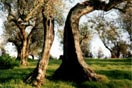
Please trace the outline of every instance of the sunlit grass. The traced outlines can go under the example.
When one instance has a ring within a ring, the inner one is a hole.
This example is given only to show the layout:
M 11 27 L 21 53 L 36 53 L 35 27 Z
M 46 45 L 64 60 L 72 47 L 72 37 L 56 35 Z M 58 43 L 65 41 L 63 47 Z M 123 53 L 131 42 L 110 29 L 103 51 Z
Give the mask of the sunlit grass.
M 61 60 L 50 60 L 49 63 L 47 71 L 45 85 L 42 86 L 42 88 L 132 88 L 132 61 L 127 59 L 119 59 L 103 60 L 99 60 L 87 59 L 86 61 L 92 68 L 96 73 L 101 75 L 103 79 L 101 82 L 89 82 L 77 83 L 65 81 L 55 80 L 51 80 L 51 77 L 54 72 L 59 66 L 61 64 Z M 0 72 L 0 88 L 35 88 L 30 85 L 23 82 L 23 79 L 36 67 L 37 61 L 30 61 L 28 66 L 22 66 L 16 67 L 12 69 L 5 69 L 7 70 L 1 69 Z

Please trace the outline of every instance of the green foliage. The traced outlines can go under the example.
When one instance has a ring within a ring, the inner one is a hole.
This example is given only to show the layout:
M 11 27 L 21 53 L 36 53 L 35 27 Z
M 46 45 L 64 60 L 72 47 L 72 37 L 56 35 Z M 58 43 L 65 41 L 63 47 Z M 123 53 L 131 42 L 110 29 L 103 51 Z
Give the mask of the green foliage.
M 19 66 L 19 62 L 14 59 L 16 58 L 13 58 L 7 54 L 0 56 L 0 69 L 12 69 L 16 66 Z

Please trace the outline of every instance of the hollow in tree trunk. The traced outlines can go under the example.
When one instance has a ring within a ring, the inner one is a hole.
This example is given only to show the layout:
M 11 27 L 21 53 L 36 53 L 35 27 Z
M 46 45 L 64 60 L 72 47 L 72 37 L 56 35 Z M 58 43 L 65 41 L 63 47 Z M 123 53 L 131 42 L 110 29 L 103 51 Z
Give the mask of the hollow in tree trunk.
M 44 33 L 44 41 L 42 55 L 37 65 L 37 66 L 33 72 L 26 78 L 26 82 L 29 83 L 33 84 L 35 86 L 40 87 L 44 82 L 46 73 L 46 69 L 48 64 L 49 59 L 49 55 L 50 49 L 52 45 L 54 38 L 54 22 L 53 17 L 50 16 L 46 17 L 43 12 L 43 19 Z

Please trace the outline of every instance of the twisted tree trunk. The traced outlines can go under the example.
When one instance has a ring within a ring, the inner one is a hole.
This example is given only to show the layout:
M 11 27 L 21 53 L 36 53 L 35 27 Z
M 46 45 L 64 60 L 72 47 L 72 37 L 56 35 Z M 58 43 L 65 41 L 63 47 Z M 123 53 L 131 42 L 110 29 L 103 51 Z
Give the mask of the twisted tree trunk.
M 35 27 L 32 28 L 30 33 L 28 35 L 27 32 L 25 30 L 27 26 L 22 24 L 23 21 L 21 19 L 20 22 L 16 20 L 13 20 L 17 27 L 18 27 L 20 31 L 19 35 L 18 33 L 19 39 L 18 37 L 19 41 L 17 40 L 14 41 L 10 40 L 12 42 L 16 45 L 18 53 L 17 60 L 20 60 L 20 63 L 23 65 L 27 65 L 28 63 L 28 58 L 30 50 L 31 39 L 32 35 L 35 30 Z
M 53 76 L 53 78 L 57 79 L 66 80 L 70 80 L 78 82 L 86 81 L 87 80 L 91 81 L 96 80 L 98 80 L 97 76 L 93 70 L 86 64 L 83 58 L 82 53 L 80 48 L 79 39 L 79 30 L 78 32 L 79 26 L 79 21 L 80 17 L 88 13 L 89 13 L 94 10 L 106 10 L 106 11 L 110 9 L 114 6 L 123 1 L 125 0 L 110 0 L 110 3 L 108 4 L 104 3 L 106 2 L 101 2 L 98 0 L 92 0 L 90 1 L 86 1 L 82 3 L 79 3 L 72 8 L 69 13 L 67 17 L 67 19 L 65 23 L 64 34 L 64 54 L 62 59 L 62 63 L 61 65 L 56 71 Z
M 44 33 L 44 41 L 42 54 L 41 58 L 38 63 L 37 66 L 33 72 L 26 78 L 26 82 L 30 83 L 38 87 L 40 87 L 44 82 L 45 77 L 46 73 L 46 69 L 48 64 L 49 58 L 50 49 L 52 45 L 54 38 L 54 22 L 53 17 L 50 16 L 46 17 L 43 12 L 43 19 Z
M 62 59 L 62 63 L 60 67 L 55 73 L 53 76 L 53 78 L 58 79 L 70 80 L 75 81 L 93 80 L 96 80 L 94 71 L 90 69 L 90 68 L 85 62 L 83 58 L 79 42 L 79 31 L 78 29 L 79 25 L 79 21 L 80 17 L 88 12 L 90 12 L 94 9 L 91 5 L 91 3 L 87 3 L 87 5 L 89 5 L 88 9 L 87 6 L 84 6 L 84 3 L 80 3 L 82 4 L 77 4 L 76 6 L 71 9 L 69 13 L 65 24 L 64 33 L 64 55 Z

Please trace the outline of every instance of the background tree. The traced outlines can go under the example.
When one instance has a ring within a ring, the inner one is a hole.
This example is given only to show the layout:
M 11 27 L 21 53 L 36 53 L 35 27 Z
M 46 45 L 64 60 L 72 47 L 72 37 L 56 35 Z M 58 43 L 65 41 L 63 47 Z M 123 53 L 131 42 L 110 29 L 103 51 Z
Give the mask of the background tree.
M 3 1 L 4 5 L 5 3 L 5 8 L 9 9 L 8 10 L 8 15 L 7 20 L 5 24 L 6 33 L 10 34 L 9 35 L 8 40 L 8 42 L 12 42 L 16 46 L 18 54 L 18 57 L 16 58 L 20 59 L 22 65 L 27 65 L 27 59 L 29 55 L 31 48 L 30 50 L 30 46 L 33 42 L 31 40 L 33 32 L 35 31 L 37 26 L 39 25 L 37 24 L 42 22 L 42 18 L 41 20 L 39 15 L 36 15 L 38 16 L 26 21 L 25 20 L 27 15 L 31 13 L 31 11 L 34 7 L 34 6 L 38 4 L 37 1 L 31 1 L 33 0 L 28 1 L 22 0 L 16 0 L 14 1 Z M 33 5 L 30 4 L 33 3 Z M 29 17 L 31 18 L 31 16 Z
M 111 51 L 112 55 L 112 57 L 120 58 L 118 57 L 123 56 L 125 57 L 128 56 L 128 55 L 130 51 L 129 49 L 131 44 L 130 40 L 131 41 L 130 37 L 129 37 L 131 32 L 124 27 L 124 24 L 127 24 L 123 21 L 122 20 L 121 15 L 122 13 L 118 11 L 117 14 L 118 12 L 118 17 L 117 19 L 110 22 L 105 19 L 105 15 L 103 15 L 95 18 L 97 19 L 94 22 L 97 20 L 98 20 L 98 24 L 97 22 L 95 23 L 99 25 L 97 25 L 96 28 L 100 37 L 102 40 L 105 46 Z M 125 34 L 125 38 L 124 40 L 124 36 Z
M 79 36 L 80 45 L 83 55 L 83 57 L 91 57 L 91 55 L 90 51 L 89 46 L 88 46 L 92 37 L 92 35 L 90 31 L 88 29 L 87 24 L 83 23 L 85 24 L 80 25 L 79 31 L 80 37 Z
M 98 35 L 99 35 L 104 44 L 106 48 L 110 50 L 112 54 L 112 57 L 120 58 L 118 57 L 123 56 L 127 56 L 130 51 L 131 50 L 127 50 L 129 49 L 131 44 L 130 43 L 130 39 L 129 35 L 130 36 L 128 32 L 129 32 L 126 28 L 125 29 L 123 24 L 127 24 L 123 21 L 122 22 L 122 18 L 119 16 L 123 13 L 121 13 L 117 10 L 115 10 L 113 11 L 118 14 L 118 18 L 114 18 L 113 20 L 106 20 L 108 19 L 104 17 L 107 17 L 107 13 L 110 13 L 112 11 L 114 10 L 112 10 L 108 12 L 104 12 L 102 11 L 98 12 L 98 15 L 94 15 L 93 17 L 86 16 L 88 17 L 88 21 L 84 23 L 87 28 L 87 30 L 92 32 L 92 31 L 94 32 L 95 31 L 97 36 Z M 123 47 L 126 47 L 124 50 Z
M 127 3 L 124 7 L 124 9 L 119 9 L 122 11 L 122 15 L 121 18 L 122 18 L 124 22 L 123 26 L 125 27 L 129 34 L 130 41 L 132 41 L 132 13 L 131 14 L 132 8 L 132 1 L 131 1 L 127 2 Z M 132 43 L 132 42 L 129 44 L 129 52 L 127 53 L 129 53 L 128 57 L 132 57 L 132 45 L 131 47 Z

